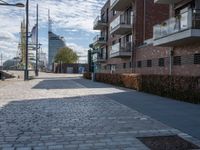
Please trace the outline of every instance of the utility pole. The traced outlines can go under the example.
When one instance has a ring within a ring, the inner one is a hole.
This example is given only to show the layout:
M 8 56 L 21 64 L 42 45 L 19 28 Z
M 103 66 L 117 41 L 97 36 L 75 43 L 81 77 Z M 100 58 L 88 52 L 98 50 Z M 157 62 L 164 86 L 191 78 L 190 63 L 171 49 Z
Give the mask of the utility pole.
M 1 65 L 2 69 L 1 69 L 3 72 L 3 54 L 1 52 Z
M 39 60 L 38 53 L 39 48 L 38 43 L 38 3 L 37 5 L 36 18 L 36 76 L 40 75 L 39 74 L 38 65 L 38 58 Z
M 28 26 L 29 28 L 29 0 L 27 0 L 26 3 L 26 56 L 25 60 L 26 58 L 25 65 L 24 78 L 25 82 L 27 80 L 29 80 L 29 76 L 28 65 L 29 64 L 28 61 L 28 54 L 29 42 L 28 41 L 29 37 L 28 33 L 29 31 Z

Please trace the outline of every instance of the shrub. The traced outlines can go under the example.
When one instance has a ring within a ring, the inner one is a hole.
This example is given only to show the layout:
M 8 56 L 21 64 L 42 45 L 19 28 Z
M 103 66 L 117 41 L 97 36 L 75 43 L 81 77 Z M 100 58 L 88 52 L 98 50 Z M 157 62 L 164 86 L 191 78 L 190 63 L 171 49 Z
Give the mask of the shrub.
M 200 103 L 200 77 L 193 77 L 179 76 L 159 75 L 149 75 L 129 74 L 120 74 L 100 73 L 96 73 L 96 81 L 124 87 L 134 89 L 136 90 L 154 94 L 166 97 L 168 97 L 188 102 L 195 103 Z M 87 77 L 87 79 L 89 75 L 85 75 Z M 90 73 L 90 77 L 91 79 L 91 75 Z

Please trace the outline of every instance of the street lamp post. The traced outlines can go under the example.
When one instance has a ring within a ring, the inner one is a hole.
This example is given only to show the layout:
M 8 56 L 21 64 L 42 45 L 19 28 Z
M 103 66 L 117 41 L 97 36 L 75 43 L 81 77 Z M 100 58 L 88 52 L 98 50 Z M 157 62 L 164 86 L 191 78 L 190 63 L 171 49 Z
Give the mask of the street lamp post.
M 1 68 L 2 66 L 1 70 L 3 71 L 3 54 L 1 52 Z
M 29 25 L 29 0 L 27 0 L 26 3 L 26 51 L 25 55 L 26 55 L 25 59 L 26 59 L 25 63 L 24 78 L 25 82 L 27 80 L 29 80 L 29 76 L 28 65 L 28 41 L 29 37 L 28 32 L 29 28 L 28 23 Z
M 37 3 L 37 7 L 36 18 L 36 76 L 40 75 L 39 74 L 38 65 L 38 58 L 39 60 L 38 52 L 39 48 L 38 41 L 38 7 L 39 7 Z

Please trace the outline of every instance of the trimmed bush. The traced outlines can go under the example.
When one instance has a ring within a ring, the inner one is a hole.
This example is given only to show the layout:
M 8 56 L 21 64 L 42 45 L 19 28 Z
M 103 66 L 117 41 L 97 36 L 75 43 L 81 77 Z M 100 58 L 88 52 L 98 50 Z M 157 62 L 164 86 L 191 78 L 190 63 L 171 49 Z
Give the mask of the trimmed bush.
M 142 75 L 142 91 L 158 95 L 172 98 L 188 102 L 193 103 L 200 103 L 200 77 L 196 77 L 178 76 L 172 76 L 152 75 Z
M 200 103 L 200 77 L 175 76 L 161 75 L 149 75 L 129 74 L 120 74 L 100 73 L 96 73 L 96 81 L 124 87 L 133 89 L 139 91 L 150 93 L 161 96 L 168 97 L 192 103 Z M 91 73 L 86 73 L 85 75 L 84 73 L 84 78 L 91 79 Z
M 141 91 L 141 87 L 142 89 L 141 84 L 141 79 L 142 79 L 140 75 L 134 74 L 123 74 L 122 77 L 122 82 L 124 87 L 129 88 L 136 90 Z

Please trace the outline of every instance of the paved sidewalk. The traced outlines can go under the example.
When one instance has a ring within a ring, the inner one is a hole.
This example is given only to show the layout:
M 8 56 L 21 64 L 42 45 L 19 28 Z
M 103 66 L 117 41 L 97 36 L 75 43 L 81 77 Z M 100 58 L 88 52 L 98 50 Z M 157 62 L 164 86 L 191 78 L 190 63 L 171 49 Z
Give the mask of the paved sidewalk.
M 167 125 L 180 130 L 183 132 L 187 133 L 200 140 L 200 105 L 192 104 L 171 99 L 158 96 L 127 89 L 123 89 L 126 92 L 114 93 L 106 94 L 106 97 L 108 97 L 116 101 L 129 107 L 158 120 Z M 114 86 L 111 85 L 94 82 L 87 80 L 82 79 L 78 79 L 75 81 L 89 88 L 96 88 L 105 87 L 110 88 Z M 122 88 L 115 87 L 117 89 L 122 89 Z
M 5 81 L 2 87 L 0 82 L 0 150 L 84 150 L 149 150 L 146 146 L 139 141 L 136 137 L 151 136 L 173 135 L 177 134 L 186 139 L 200 145 L 200 142 L 192 137 L 151 118 L 150 117 L 119 103 L 107 95 L 127 93 L 127 90 L 117 88 L 107 85 L 96 83 L 78 78 L 78 76 L 70 75 L 41 74 L 40 78 L 26 82 L 20 81 Z

